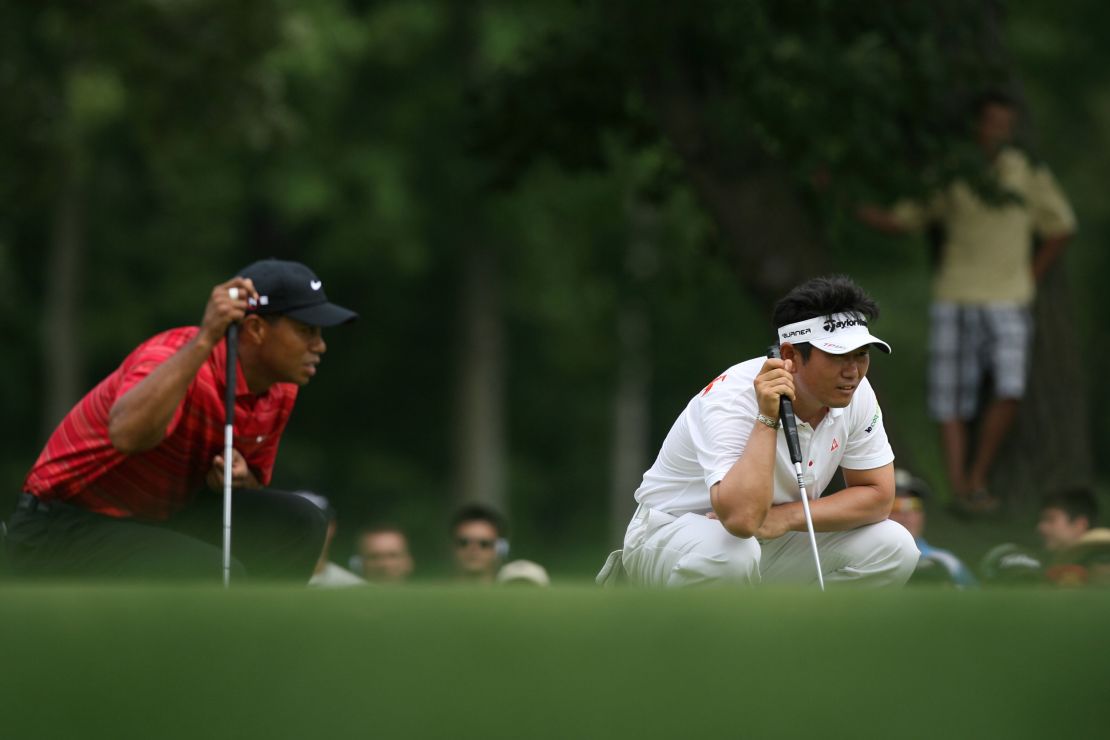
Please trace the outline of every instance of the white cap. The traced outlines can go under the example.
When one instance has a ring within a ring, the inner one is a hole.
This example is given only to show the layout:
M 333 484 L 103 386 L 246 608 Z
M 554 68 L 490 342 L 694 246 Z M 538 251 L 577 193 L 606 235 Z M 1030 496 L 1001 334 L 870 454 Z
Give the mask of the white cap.
M 496 582 L 500 584 L 513 583 L 529 583 L 540 586 L 550 586 L 550 579 L 548 573 L 542 566 L 532 561 L 522 559 L 509 562 L 500 569 L 496 577 Z
M 866 345 L 873 344 L 886 353 L 891 353 L 890 345 L 869 333 L 866 319 L 859 315 L 840 313 L 827 316 L 813 318 L 779 327 L 778 336 L 780 345 L 785 342 L 796 343 L 806 342 L 823 351 L 832 354 L 845 354 Z

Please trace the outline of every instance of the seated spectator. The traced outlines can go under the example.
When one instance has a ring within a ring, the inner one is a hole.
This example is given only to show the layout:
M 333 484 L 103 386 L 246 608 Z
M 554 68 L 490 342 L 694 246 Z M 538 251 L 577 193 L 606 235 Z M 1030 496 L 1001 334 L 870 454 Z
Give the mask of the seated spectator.
M 7 531 L 5 522 L 0 521 L 0 581 L 4 580 L 9 574 L 9 568 L 7 559 L 6 542 Z
M 1097 501 L 1093 492 L 1085 487 L 1066 490 L 1045 498 L 1042 504 L 1037 528 L 1049 557 L 1051 564 L 1046 573 L 1049 580 L 1057 585 L 1070 586 L 1086 585 L 1090 581 L 1105 582 L 1107 553 L 1110 548 L 1110 529 L 1094 527 L 1098 513 Z M 1092 572 L 1098 577 L 1092 579 Z
M 503 517 L 490 507 L 478 504 L 462 506 L 454 515 L 450 529 L 453 539 L 453 556 L 454 578 L 459 582 L 482 585 L 526 583 L 541 586 L 550 585 L 550 579 L 545 569 L 532 561 L 519 560 L 504 564 L 509 552 L 509 543 L 507 537 L 507 526 Z
M 1093 528 L 1097 515 L 1097 503 L 1092 492 L 1086 489 L 1070 489 L 1047 497 L 1042 501 L 1037 529 L 1046 551 L 1054 555 L 1061 553 L 1074 545 Z
M 506 536 L 506 525 L 501 515 L 489 507 L 478 504 L 472 504 L 461 507 L 453 517 L 450 531 L 453 539 L 454 578 L 458 581 L 479 584 L 493 584 L 499 567 L 507 556 L 509 545 Z
M 1045 578 L 1044 564 L 1037 554 L 1019 545 L 1012 543 L 1006 543 L 992 548 L 980 561 L 979 572 L 986 585 L 1010 586 L 1015 585 L 1033 585 L 1043 583 Z
M 981 572 L 985 580 L 1001 583 L 1050 583 L 1060 586 L 1110 585 L 1110 529 L 1094 527 L 1098 511 L 1097 502 L 1091 490 L 1077 487 L 1051 495 L 1043 500 L 1036 529 L 1042 540 L 1044 555 L 1040 556 L 1016 544 L 1008 543 L 994 548 L 982 559 Z
M 308 582 L 308 586 L 323 587 L 341 587 L 361 585 L 365 584 L 364 580 L 353 573 L 336 564 L 329 561 L 329 553 L 337 528 L 337 515 L 327 498 L 309 491 L 296 491 L 295 494 L 311 502 L 324 513 L 328 521 L 323 549 L 318 560 L 312 576 Z
M 1083 535 L 1065 554 L 1067 561 L 1078 569 L 1076 574 L 1080 576 L 1080 582 L 1087 586 L 1110 587 L 1110 528 L 1093 528 Z
M 356 554 L 352 560 L 352 567 L 361 571 L 363 576 L 370 582 L 382 584 L 401 584 L 407 582 L 414 570 L 414 561 L 410 553 L 407 537 L 400 527 L 390 524 L 380 524 L 363 529 L 358 536 L 356 544 Z
M 514 586 L 521 585 L 546 587 L 550 585 L 550 577 L 544 567 L 530 560 L 518 559 L 505 564 L 498 572 L 496 578 L 496 584 Z
M 936 583 L 946 583 L 960 588 L 977 587 L 977 582 L 970 570 L 952 552 L 931 546 L 923 537 L 926 521 L 925 500 L 931 496 L 931 491 L 927 483 L 904 469 L 896 469 L 895 474 L 896 495 L 891 513 L 889 518 L 905 527 L 913 537 L 921 556 L 910 580 L 911 584 Z

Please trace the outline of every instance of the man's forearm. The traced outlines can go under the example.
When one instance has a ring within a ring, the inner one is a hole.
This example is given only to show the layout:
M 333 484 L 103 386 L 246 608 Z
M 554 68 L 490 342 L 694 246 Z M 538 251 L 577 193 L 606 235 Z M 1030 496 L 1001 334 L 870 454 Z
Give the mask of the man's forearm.
M 844 531 L 881 521 L 889 516 L 892 503 L 889 496 L 868 486 L 857 486 L 844 489 L 834 494 L 809 502 L 815 531 L 827 532 Z M 774 513 L 785 517 L 788 531 L 806 531 L 803 506 L 800 501 L 774 507 Z
M 774 461 L 777 442 L 777 430 L 758 422 L 753 422 L 754 426 L 743 453 L 722 480 L 710 492 L 713 509 L 727 530 L 736 536 L 747 537 L 754 535 L 761 525 L 770 508 L 774 489 Z
M 1033 265 L 1033 272 L 1035 280 L 1039 282 L 1057 260 L 1071 239 L 1070 235 L 1047 239 L 1041 243 L 1034 256 Z
M 153 448 L 161 441 L 177 407 L 184 397 L 192 380 L 211 352 L 212 347 L 198 336 L 184 346 L 114 403 L 109 414 L 109 439 L 117 450 L 129 454 Z
M 865 225 L 877 231 L 893 235 L 899 235 L 907 233 L 908 229 L 896 219 L 890 211 L 871 204 L 860 204 L 856 210 L 856 218 Z

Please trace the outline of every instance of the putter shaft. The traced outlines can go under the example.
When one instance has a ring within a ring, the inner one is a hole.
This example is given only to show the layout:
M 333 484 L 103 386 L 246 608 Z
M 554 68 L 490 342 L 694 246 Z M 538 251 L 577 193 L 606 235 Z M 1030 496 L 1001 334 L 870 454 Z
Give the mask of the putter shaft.
M 230 585 L 231 557 L 231 512 L 232 490 L 232 466 L 231 462 L 233 453 L 233 425 L 229 423 L 225 427 L 225 434 L 224 457 L 225 461 L 224 472 L 224 498 L 223 521 L 223 583 L 225 588 Z
M 808 534 L 815 563 L 820 590 L 825 591 L 822 568 L 820 563 L 814 528 L 811 514 L 809 504 L 808 494 L 803 479 L 803 472 L 800 462 L 794 463 Z
M 228 326 L 226 336 L 226 359 L 225 420 L 224 463 L 223 551 L 223 583 L 225 588 L 230 586 L 231 564 L 232 491 L 234 417 L 237 374 L 238 326 L 233 323 Z

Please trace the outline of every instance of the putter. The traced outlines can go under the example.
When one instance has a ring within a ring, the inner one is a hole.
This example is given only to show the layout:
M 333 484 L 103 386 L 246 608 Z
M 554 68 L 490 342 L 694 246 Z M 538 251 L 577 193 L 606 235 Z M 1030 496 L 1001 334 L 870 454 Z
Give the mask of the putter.
M 780 410 L 779 414 L 784 434 L 786 438 L 791 459 L 794 466 L 810 542 L 816 567 L 818 581 L 821 591 L 825 591 L 822 569 L 820 563 L 813 523 L 809 505 L 808 493 L 805 487 L 801 453 L 796 421 L 791 400 L 785 396 L 780 396 Z M 776 359 L 780 357 L 779 348 L 776 344 L 770 348 L 768 356 Z
M 225 400 L 224 471 L 223 543 L 223 584 L 226 589 L 230 585 L 231 563 L 232 477 L 233 447 L 233 429 L 237 376 L 236 367 L 237 361 L 238 325 L 233 323 L 228 326 L 226 336 L 227 351 Z

